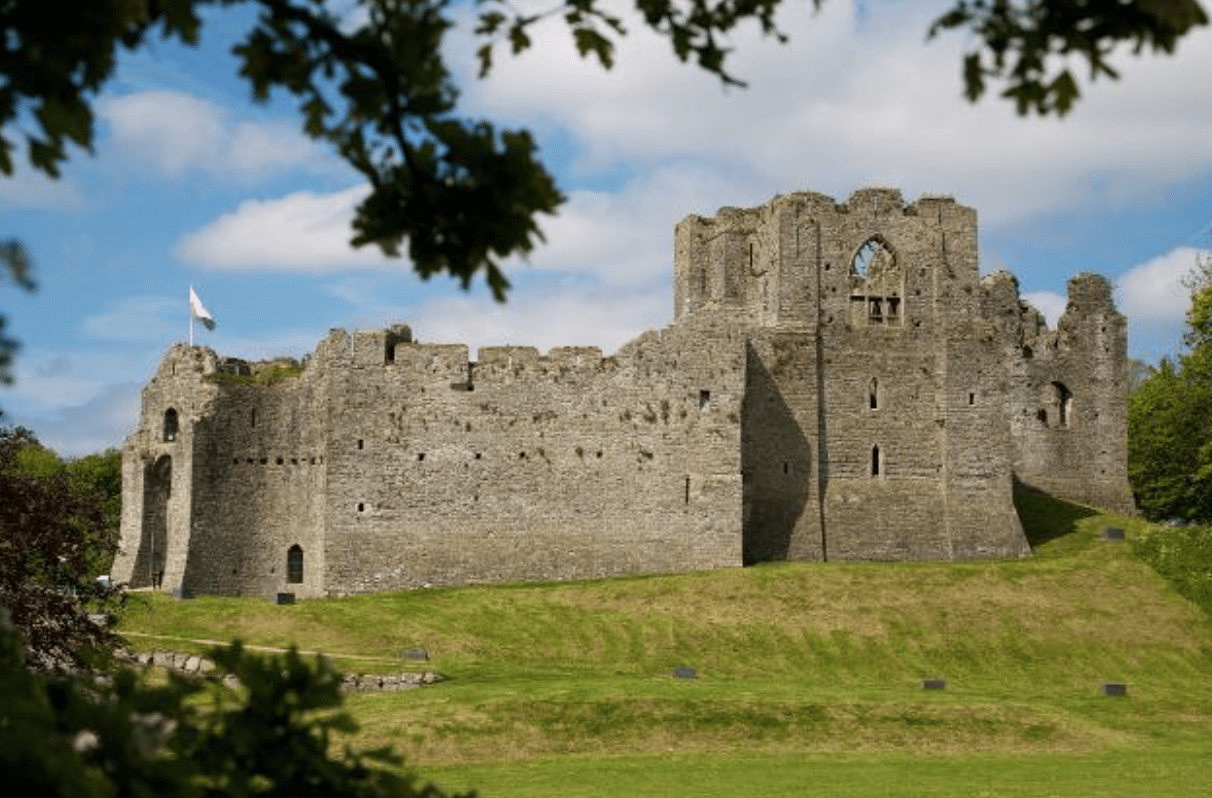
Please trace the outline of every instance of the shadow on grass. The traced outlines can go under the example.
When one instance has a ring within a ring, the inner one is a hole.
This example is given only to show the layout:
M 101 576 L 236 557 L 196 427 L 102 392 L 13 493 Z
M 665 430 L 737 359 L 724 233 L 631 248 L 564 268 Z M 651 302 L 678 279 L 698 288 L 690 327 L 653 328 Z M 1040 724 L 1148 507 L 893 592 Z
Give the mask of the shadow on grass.
M 1045 544 L 1074 533 L 1079 520 L 1100 514 L 1096 509 L 1056 498 L 1046 493 L 1023 485 L 1016 481 L 1014 488 L 1014 503 L 1030 546 L 1034 550 Z

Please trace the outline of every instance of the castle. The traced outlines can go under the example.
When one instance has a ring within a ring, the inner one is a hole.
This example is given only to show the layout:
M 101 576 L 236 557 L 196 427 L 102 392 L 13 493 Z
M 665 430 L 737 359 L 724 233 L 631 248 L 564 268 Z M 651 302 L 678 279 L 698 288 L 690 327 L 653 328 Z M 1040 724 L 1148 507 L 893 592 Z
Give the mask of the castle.
M 367 333 L 332 330 L 300 367 L 238 361 L 202 347 L 174 346 L 143 393 L 140 425 L 124 444 L 121 542 L 113 578 L 190 594 L 333 595 L 424 586 L 714 569 L 775 560 L 942 560 L 1026 556 L 1030 552 L 1011 497 L 1014 481 L 1069 499 L 1131 512 L 1126 470 L 1126 324 L 1103 277 L 1084 273 L 1068 282 L 1068 306 L 1054 331 L 1021 297 L 1011 274 L 978 272 L 976 213 L 948 198 L 924 197 L 908 205 L 894 189 L 863 189 L 840 203 L 819 193 L 790 193 L 751 209 L 722 208 L 714 218 L 688 217 L 675 230 L 674 321 L 664 329 L 644 333 L 607 358 L 596 348 L 485 347 L 472 362 L 467 346 L 417 343 L 405 325 Z

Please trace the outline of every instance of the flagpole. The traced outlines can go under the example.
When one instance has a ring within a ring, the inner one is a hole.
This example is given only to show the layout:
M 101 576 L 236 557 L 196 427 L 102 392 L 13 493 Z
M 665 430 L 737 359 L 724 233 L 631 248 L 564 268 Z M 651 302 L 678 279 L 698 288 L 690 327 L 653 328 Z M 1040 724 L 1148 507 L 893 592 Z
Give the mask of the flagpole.
M 189 346 L 192 348 L 194 344 L 194 327 L 193 323 L 194 315 L 192 305 L 192 303 L 189 310 Z M 191 284 L 190 288 L 191 292 L 191 303 L 192 301 L 192 293 L 193 289 Z

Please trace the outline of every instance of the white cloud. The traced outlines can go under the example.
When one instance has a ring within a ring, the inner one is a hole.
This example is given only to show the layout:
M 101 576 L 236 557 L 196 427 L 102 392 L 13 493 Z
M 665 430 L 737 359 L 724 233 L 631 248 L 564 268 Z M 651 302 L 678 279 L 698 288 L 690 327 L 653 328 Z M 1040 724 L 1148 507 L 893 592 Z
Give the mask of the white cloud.
M 1184 245 L 1134 267 L 1122 275 L 1118 282 L 1118 301 L 1121 311 L 1129 318 L 1129 337 L 1133 350 L 1148 360 L 1155 360 L 1163 354 L 1177 352 L 1181 341 L 1190 294 L 1181 281 L 1195 266 L 1197 257 L 1212 254 Z
M 373 245 L 355 249 L 348 243 L 353 235 L 351 224 L 355 207 L 369 192 L 369 186 L 359 185 L 334 193 L 297 192 L 278 199 L 244 201 L 232 212 L 179 239 L 174 255 L 189 263 L 221 271 L 296 271 L 322 273 L 352 268 L 381 267 L 400 263 L 386 257 Z
M 673 271 L 673 230 L 676 223 L 692 212 L 715 213 L 715 206 L 703 206 L 704 198 L 711 202 L 722 196 L 750 195 L 757 202 L 760 194 L 726 179 L 717 173 L 692 166 L 672 164 L 656 169 L 611 191 L 573 190 L 555 217 L 540 223 L 548 242 L 531 256 L 530 263 L 538 270 L 591 276 L 602 284 L 618 286 L 668 280 Z M 513 261 L 509 266 L 516 271 L 521 262 Z
M 1021 298 L 1045 315 L 1049 328 L 1055 329 L 1058 320 L 1065 310 L 1067 303 L 1067 297 L 1056 292 L 1044 290 L 1024 293 Z
M 155 90 L 120 96 L 107 95 L 97 101 L 97 113 L 109 126 L 109 142 L 128 160 L 147 164 L 163 175 L 175 178 L 196 170 L 223 179 L 249 182 L 274 173 L 301 168 L 314 170 L 328 168 L 332 158 L 299 131 L 295 123 L 233 122 L 224 108 L 210 101 L 177 91 Z
M 470 82 L 467 97 L 488 113 L 528 125 L 566 130 L 581 148 L 579 168 L 593 170 L 621 161 L 645 165 L 671 158 L 698 158 L 753 174 L 764 195 L 806 187 L 841 196 L 864 184 L 899 185 L 909 194 L 944 192 L 980 209 L 985 220 L 997 223 L 1037 216 L 1082 203 L 1148 202 L 1169 182 L 1212 172 L 1212 148 L 1206 147 L 1205 122 L 1212 113 L 1212 97 L 1190 76 L 1212 72 L 1212 30 L 1190 34 L 1174 57 L 1124 58 L 1123 81 L 1090 85 L 1074 111 L 1062 120 L 1017 117 L 1010 103 L 998 98 L 996 87 L 975 107 L 961 98 L 962 36 L 946 36 L 925 44 L 922 34 L 941 7 L 923 9 L 917 4 L 880 4 L 860 23 L 855 3 L 830 2 L 815 16 L 809 3 L 786 5 L 779 17 L 792 42 L 781 48 L 747 29 L 734 36 L 733 71 L 751 84 L 747 90 L 722 91 L 717 80 L 671 57 L 668 44 L 632 15 L 626 19 L 630 34 L 618 43 L 617 66 L 609 72 L 579 58 L 558 20 L 536 37 L 536 47 L 516 58 L 501 55 L 490 79 Z
M 152 340 L 171 340 L 173 333 L 180 331 L 187 316 L 187 299 L 184 294 L 176 299 L 153 296 L 136 296 L 123 298 L 110 308 L 86 317 L 81 326 L 84 333 L 95 339 L 111 341 L 143 343 Z
M 540 294 L 515 293 L 507 304 L 501 305 L 486 297 L 461 297 L 429 303 L 415 310 L 408 319 L 416 339 L 429 342 L 469 344 L 473 359 L 479 347 L 499 345 L 522 345 L 538 347 L 542 352 L 557 346 L 600 346 L 605 354 L 613 353 L 624 343 L 642 332 L 668 324 L 672 302 L 667 291 L 587 289 L 582 285 L 545 290 Z
M 141 386 L 132 381 L 105 384 L 85 401 L 78 404 L 53 408 L 27 425 L 35 429 L 40 441 L 49 446 L 61 456 L 74 457 L 99 452 L 111 447 L 119 447 L 126 436 L 133 430 L 138 418 Z
M 1198 256 L 1211 254 L 1185 245 L 1132 268 L 1121 276 L 1118 282 L 1121 309 L 1128 317 L 1144 321 L 1169 323 L 1182 322 L 1190 300 L 1190 292 L 1182 284 L 1182 280 L 1194 269 Z

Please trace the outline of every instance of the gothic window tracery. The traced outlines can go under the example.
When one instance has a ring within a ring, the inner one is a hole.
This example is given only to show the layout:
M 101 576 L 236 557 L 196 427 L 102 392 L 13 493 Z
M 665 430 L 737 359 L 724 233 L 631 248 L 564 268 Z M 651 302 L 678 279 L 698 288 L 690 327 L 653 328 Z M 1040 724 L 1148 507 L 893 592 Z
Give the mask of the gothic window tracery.
M 901 266 L 894 252 L 883 238 L 877 235 L 869 238 L 857 249 L 851 261 L 850 273 L 851 323 L 855 326 L 901 326 L 903 317 L 902 298 L 904 294 L 904 279 Z

